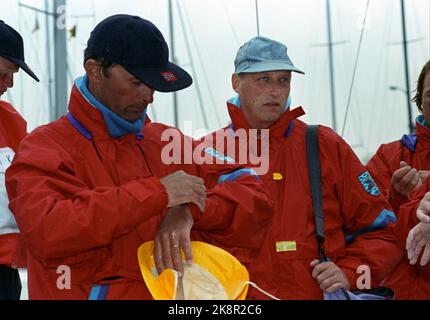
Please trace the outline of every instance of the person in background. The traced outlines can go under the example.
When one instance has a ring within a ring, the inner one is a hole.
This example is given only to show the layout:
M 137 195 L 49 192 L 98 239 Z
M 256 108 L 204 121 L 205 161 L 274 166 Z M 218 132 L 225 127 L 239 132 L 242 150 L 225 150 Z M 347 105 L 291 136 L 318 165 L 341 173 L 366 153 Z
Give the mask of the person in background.
M 8 207 L 9 201 L 5 185 L 5 173 L 14 157 L 16 151 L 20 142 L 27 133 L 27 126 L 26 122 L 20 114 L 15 110 L 13 106 L 5 101 L 0 100 L 0 300 L 19 300 L 21 292 L 21 283 L 17 267 L 25 267 L 25 257 L 20 239 L 19 232 L 15 219 Z M 0 21 L 0 98 L 11 88 L 14 86 L 14 76 L 21 68 L 35 80 L 39 82 L 37 77 L 25 62 L 24 55 L 24 48 L 23 39 L 17 31 L 3 21 Z
M 396 213 L 398 220 L 395 230 L 398 246 L 405 251 L 406 245 L 406 239 L 410 229 L 419 222 L 415 214 L 417 205 L 427 190 L 425 186 L 430 171 L 430 61 L 427 61 L 422 68 L 417 83 L 416 93 L 414 100 L 421 114 L 416 119 L 416 132 L 404 135 L 400 140 L 381 145 L 374 156 L 368 161 L 367 168 L 388 199 Z M 411 265 L 405 252 L 403 259 L 385 280 L 384 285 L 393 289 L 397 299 L 430 299 L 430 274 L 427 268 L 417 265 Z

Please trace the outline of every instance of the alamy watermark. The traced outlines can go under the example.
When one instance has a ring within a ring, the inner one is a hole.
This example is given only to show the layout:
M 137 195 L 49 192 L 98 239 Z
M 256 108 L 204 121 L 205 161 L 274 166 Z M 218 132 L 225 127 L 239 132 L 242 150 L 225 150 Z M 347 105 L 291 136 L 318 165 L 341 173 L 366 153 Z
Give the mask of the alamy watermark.
M 57 277 L 56 285 L 59 290 L 71 290 L 71 276 L 72 276 L 70 267 L 66 265 L 61 265 L 57 267 L 56 273 L 60 275 Z M 355 272 L 360 275 L 356 281 L 356 285 L 357 289 L 362 290 L 367 290 L 371 289 L 371 268 L 367 265 L 360 265 Z
M 185 128 L 184 132 L 187 136 L 184 136 L 180 131 L 175 128 L 171 128 L 164 130 L 161 136 L 161 141 L 168 142 L 162 149 L 161 160 L 165 165 L 178 164 L 232 164 L 234 163 L 252 168 L 258 175 L 263 175 L 267 173 L 269 169 L 269 129 L 238 129 L 234 131 L 229 128 L 225 129 L 221 129 L 212 134 L 207 135 L 199 141 L 193 140 L 188 136 L 192 132 L 192 122 L 185 122 Z M 194 133 L 194 136 L 199 133 L 206 134 L 205 129 L 200 129 Z

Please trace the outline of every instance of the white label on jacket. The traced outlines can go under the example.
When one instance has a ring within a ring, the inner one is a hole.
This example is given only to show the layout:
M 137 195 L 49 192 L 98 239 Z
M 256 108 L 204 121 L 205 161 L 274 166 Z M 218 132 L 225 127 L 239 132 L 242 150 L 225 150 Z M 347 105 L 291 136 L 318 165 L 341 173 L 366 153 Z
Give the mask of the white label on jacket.
M 6 189 L 5 182 L 5 174 L 6 170 L 10 165 L 15 155 L 14 151 L 10 148 L 6 147 L 7 148 L 0 148 L 0 235 L 11 233 L 18 233 L 19 231 L 14 217 L 8 207 L 9 201 Z

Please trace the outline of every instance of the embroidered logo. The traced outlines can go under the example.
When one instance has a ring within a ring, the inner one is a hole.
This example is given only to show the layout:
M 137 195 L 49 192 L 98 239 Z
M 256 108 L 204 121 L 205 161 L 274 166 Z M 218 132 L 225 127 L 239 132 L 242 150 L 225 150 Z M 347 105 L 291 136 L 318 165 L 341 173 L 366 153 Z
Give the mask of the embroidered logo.
M 168 71 L 166 72 L 162 72 L 161 74 L 167 83 L 168 82 L 173 82 L 177 81 L 177 79 L 175 75 L 174 75 L 172 71 Z
M 377 196 L 381 194 L 379 189 L 368 171 L 367 171 L 357 177 L 359 178 L 358 179 L 361 184 L 368 194 L 375 196 Z

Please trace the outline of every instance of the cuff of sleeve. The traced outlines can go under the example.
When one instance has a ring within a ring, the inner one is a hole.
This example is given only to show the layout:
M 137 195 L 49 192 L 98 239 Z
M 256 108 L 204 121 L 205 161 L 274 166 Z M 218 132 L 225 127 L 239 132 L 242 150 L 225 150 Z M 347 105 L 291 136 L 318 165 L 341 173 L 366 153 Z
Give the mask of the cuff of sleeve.
M 150 178 L 144 178 L 127 183 L 124 187 L 137 201 L 142 202 L 146 201 L 149 197 L 153 197 L 156 202 L 156 206 L 161 210 L 167 207 L 168 203 L 168 195 L 166 190 L 159 178 L 152 177 Z M 144 185 L 144 187 L 141 186 Z
M 409 201 L 407 197 L 405 197 L 399 193 L 393 188 L 391 188 L 390 193 L 389 201 L 392 206 L 393 210 L 397 213 L 401 205 Z
M 197 205 L 196 205 L 193 203 L 188 203 L 187 205 L 190 211 L 193 218 L 194 223 L 198 222 L 200 220 L 202 212 L 201 214 L 201 212 Z
M 344 273 L 347 278 L 348 281 L 350 286 L 350 290 L 355 290 L 357 289 L 356 284 L 356 274 L 355 270 L 349 269 L 351 268 L 344 267 L 340 267 L 340 268 Z

